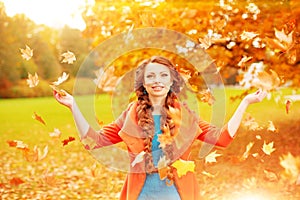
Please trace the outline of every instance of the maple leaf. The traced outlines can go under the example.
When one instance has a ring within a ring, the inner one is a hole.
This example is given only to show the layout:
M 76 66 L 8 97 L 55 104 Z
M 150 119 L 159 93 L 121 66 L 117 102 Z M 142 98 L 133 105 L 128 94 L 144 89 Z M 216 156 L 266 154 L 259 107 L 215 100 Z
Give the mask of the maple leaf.
M 212 38 L 207 35 L 203 38 L 204 39 L 200 38 L 198 39 L 200 43 L 200 47 L 204 48 L 205 50 L 210 48 L 213 43 L 212 40 Z
M 23 151 L 23 154 L 25 158 L 28 162 L 34 162 L 43 160 L 47 155 L 48 153 L 48 146 L 46 145 L 43 150 L 43 154 L 41 151 L 37 146 L 34 146 L 34 148 L 32 150 L 30 149 Z
M 252 59 L 254 57 L 249 56 L 251 57 L 248 57 L 244 55 L 243 54 L 243 57 L 239 62 L 237 65 L 240 67 L 243 67 L 244 66 L 244 62 L 245 63 Z
M 254 144 L 254 142 L 249 142 L 247 146 L 246 147 L 246 151 L 245 151 L 240 159 L 240 161 L 243 161 L 247 159 L 249 155 L 249 153 Z
M 43 120 L 41 116 L 39 116 L 35 111 L 33 117 L 32 115 L 33 119 L 34 119 L 45 125 L 46 125 L 45 121 Z
M 63 145 L 64 146 L 69 144 L 69 142 L 71 142 L 75 140 L 75 138 L 70 136 L 69 137 L 69 138 L 62 141 Z
M 69 76 L 70 75 L 65 72 L 63 72 L 62 76 L 58 77 L 58 80 L 54 82 L 52 82 L 54 86 L 55 85 L 58 86 L 59 85 L 67 80 Z
M 185 175 L 189 172 L 194 172 L 195 170 L 195 162 L 193 161 L 188 161 L 180 159 L 176 160 L 172 165 L 173 167 L 177 169 L 177 173 L 179 178 Z
M 277 131 L 277 130 L 274 125 L 272 121 L 268 121 L 268 126 L 267 130 L 273 132 Z
M 280 31 L 278 31 L 275 27 L 275 39 L 266 38 L 266 41 L 268 45 L 275 49 L 280 51 L 285 52 L 289 51 L 294 46 L 293 37 L 293 31 L 291 31 L 288 35 L 286 34 L 285 33 L 283 29 Z
M 34 76 L 32 75 L 28 72 L 28 79 L 26 81 L 30 88 L 36 87 L 38 85 L 39 81 L 39 79 L 37 73 L 34 74 Z
M 163 180 L 167 177 L 168 171 L 168 163 L 171 161 L 168 159 L 166 159 L 166 156 L 162 156 L 164 157 L 160 157 L 160 158 L 157 165 L 159 175 L 161 180 Z
M 74 64 L 72 63 L 77 60 L 76 59 L 76 58 L 74 53 L 70 51 L 68 51 L 66 52 L 61 54 L 62 58 L 63 56 L 64 58 L 62 61 L 62 63 Z
M 66 96 L 66 92 L 63 90 L 58 88 L 57 86 L 53 85 L 48 85 L 61 96 Z
M 278 87 L 281 81 L 276 72 L 272 70 L 270 70 L 271 74 L 268 73 L 264 71 L 258 73 L 257 78 L 257 80 L 253 81 L 253 86 L 259 88 L 263 89 L 261 90 L 269 91 L 273 90 Z
M 278 181 L 278 179 L 277 175 L 273 172 L 268 170 L 264 170 L 264 174 L 265 174 L 267 180 L 270 181 Z
M 268 145 L 264 140 L 264 143 L 262 149 L 265 154 L 269 155 L 277 149 L 273 148 L 274 142 L 270 142 Z
M 49 133 L 49 136 L 52 138 L 59 138 L 61 136 L 61 132 L 58 128 L 54 128 L 54 131 Z
M 20 47 L 20 50 L 22 55 L 21 55 L 23 59 L 28 60 L 30 60 L 31 59 L 33 55 L 33 51 L 29 46 L 25 45 L 27 47 L 25 49 L 21 49 Z
M 293 102 L 289 99 L 287 99 L 285 103 L 285 108 L 287 115 L 289 113 L 292 103 Z
M 205 157 L 205 163 L 210 163 L 217 162 L 216 160 L 216 156 L 217 157 L 221 156 L 221 154 L 217 154 L 216 151 L 216 150 L 213 152 L 212 152 Z
M 132 162 L 131 165 L 131 167 L 133 167 L 138 163 L 142 162 L 144 159 L 145 152 L 143 151 L 141 151 L 135 158 Z
M 242 34 L 240 34 L 240 36 L 242 40 L 246 40 L 247 41 L 252 39 L 259 35 L 259 34 L 252 32 L 248 32 L 244 30 Z
M 300 171 L 300 157 L 294 157 L 289 151 L 288 154 L 280 157 L 280 164 L 284 169 L 285 170 L 283 176 L 287 178 L 285 179 L 292 181 L 290 182 L 295 182 L 298 178 Z
M 215 100 L 215 97 L 213 96 L 211 91 L 209 90 L 211 89 L 208 89 L 200 91 L 197 95 L 197 98 L 201 100 L 199 101 L 205 102 L 203 103 L 208 103 L 209 106 L 210 104 L 210 106 L 214 104 Z

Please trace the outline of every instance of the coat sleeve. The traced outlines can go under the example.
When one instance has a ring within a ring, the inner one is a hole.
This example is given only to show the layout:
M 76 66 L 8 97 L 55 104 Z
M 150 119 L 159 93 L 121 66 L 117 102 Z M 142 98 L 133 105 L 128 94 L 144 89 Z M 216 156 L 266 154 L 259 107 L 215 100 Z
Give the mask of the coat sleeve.
M 94 149 L 95 149 L 111 145 L 118 143 L 122 141 L 121 137 L 119 136 L 119 132 L 121 129 L 128 112 L 128 110 L 126 110 L 122 112 L 122 113 L 115 121 L 107 125 L 104 125 L 101 130 L 96 131 L 94 130 L 90 127 L 87 133 L 84 137 L 81 138 L 82 143 L 83 143 L 85 148 L 89 150 Z
M 229 132 L 228 131 L 228 124 L 226 124 L 221 128 L 215 127 L 217 126 L 212 125 L 206 121 L 202 120 L 199 120 L 198 125 L 199 123 L 199 126 L 202 131 L 197 138 L 198 139 L 204 142 L 205 142 L 216 145 L 216 146 L 225 147 L 229 145 L 233 140 L 234 138 L 230 136 Z

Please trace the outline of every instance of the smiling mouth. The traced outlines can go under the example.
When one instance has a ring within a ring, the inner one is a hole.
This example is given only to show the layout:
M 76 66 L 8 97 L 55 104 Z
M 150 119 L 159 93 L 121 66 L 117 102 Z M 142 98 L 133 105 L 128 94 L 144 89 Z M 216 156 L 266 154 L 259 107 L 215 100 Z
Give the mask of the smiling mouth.
M 162 86 L 154 86 L 151 88 L 155 91 L 159 91 L 163 90 L 164 87 Z

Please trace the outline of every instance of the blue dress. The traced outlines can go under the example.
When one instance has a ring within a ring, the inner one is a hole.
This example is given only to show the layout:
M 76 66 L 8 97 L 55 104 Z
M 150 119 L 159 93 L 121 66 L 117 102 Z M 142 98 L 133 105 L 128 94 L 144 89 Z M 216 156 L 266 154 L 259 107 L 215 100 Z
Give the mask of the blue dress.
M 144 185 L 140 194 L 138 198 L 138 200 L 156 200 L 160 199 L 167 200 L 180 200 L 180 197 L 178 192 L 174 184 L 170 186 L 166 185 L 166 181 L 164 180 L 160 180 L 159 174 L 157 173 L 153 173 L 151 174 L 146 174 L 146 179 Z M 163 151 L 159 147 L 158 135 L 162 133 L 161 129 L 160 128 L 160 119 L 161 115 L 153 115 L 154 119 L 155 128 L 155 132 L 152 143 L 152 155 L 154 164 L 156 167 L 159 160 L 163 155 Z

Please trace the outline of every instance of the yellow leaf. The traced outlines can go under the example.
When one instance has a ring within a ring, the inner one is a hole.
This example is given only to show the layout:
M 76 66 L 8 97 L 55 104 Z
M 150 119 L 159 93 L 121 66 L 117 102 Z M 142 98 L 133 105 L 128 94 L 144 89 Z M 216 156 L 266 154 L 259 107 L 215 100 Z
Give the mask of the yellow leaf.
M 251 142 L 246 146 L 246 150 L 240 159 L 242 161 L 246 160 L 248 158 L 249 154 L 250 151 L 254 144 L 255 143 Z
M 280 165 L 284 168 L 285 172 L 285 174 L 284 174 L 286 179 L 292 181 L 290 182 L 294 182 L 297 180 L 300 173 L 300 157 L 294 157 L 289 151 L 288 154 L 280 157 Z
M 180 159 L 176 161 L 172 164 L 173 167 L 177 169 L 177 173 L 179 178 L 182 177 L 182 176 L 187 174 L 187 172 L 194 172 L 195 170 L 195 165 L 194 161 L 187 161 Z
M 271 70 L 270 69 L 271 74 L 268 73 L 264 71 L 258 73 L 257 80 L 253 81 L 253 86 L 261 89 L 266 91 L 270 91 L 277 88 L 281 82 L 280 79 L 275 71 Z
M 221 154 L 217 154 L 216 151 L 216 150 L 213 152 L 212 152 L 205 157 L 205 163 L 210 163 L 217 162 L 216 160 L 216 156 L 217 157 L 221 156 Z
M 267 130 L 273 132 L 277 131 L 277 130 L 274 125 L 272 121 L 268 121 L 268 126 Z
M 62 63 L 74 64 L 72 63 L 77 60 L 76 59 L 76 58 L 74 53 L 70 51 L 68 51 L 60 55 L 65 58 L 62 60 Z
M 20 50 L 22 54 L 23 55 L 21 55 L 23 59 L 27 60 L 31 59 L 31 58 L 33 55 L 33 51 L 30 47 L 26 45 L 26 48 L 25 49 L 21 49 L 20 47 Z
M 277 149 L 273 148 L 274 142 L 269 142 L 271 143 L 267 144 L 266 143 L 264 140 L 263 148 L 262 149 L 265 154 L 269 155 Z
M 36 87 L 38 85 L 39 81 L 39 79 L 37 74 L 36 72 L 34 76 L 32 75 L 28 72 L 28 79 L 26 80 L 28 85 L 29 85 L 30 88 Z

